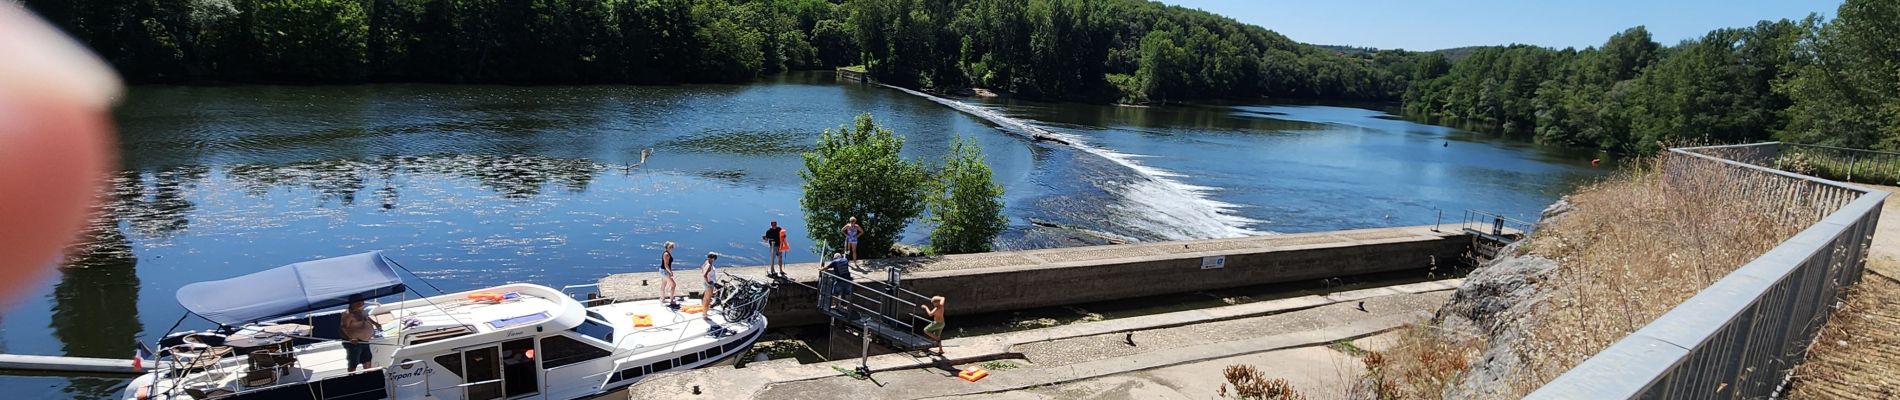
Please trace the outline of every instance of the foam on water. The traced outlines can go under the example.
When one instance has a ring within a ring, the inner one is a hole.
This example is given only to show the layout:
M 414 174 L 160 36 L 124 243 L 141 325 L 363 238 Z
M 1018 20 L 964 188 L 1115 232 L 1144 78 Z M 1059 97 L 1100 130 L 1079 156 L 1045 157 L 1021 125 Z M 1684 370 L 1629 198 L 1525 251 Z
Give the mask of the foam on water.
M 1260 221 L 1232 214 L 1237 205 L 1211 199 L 1208 194 L 1219 189 L 1180 182 L 1185 175 L 1141 163 L 1137 160 L 1148 156 L 1121 152 L 1092 145 L 1079 136 L 1051 131 L 1023 120 L 1003 115 L 991 109 L 895 86 L 883 86 L 919 96 L 991 122 L 1034 139 L 1049 139 L 1066 143 L 1075 148 L 1111 161 L 1134 172 L 1138 180 L 1105 182 L 1107 187 L 1116 189 L 1123 201 L 1110 206 L 1123 212 L 1123 217 L 1133 219 L 1130 225 L 1153 235 L 1172 240 L 1219 238 L 1266 234 L 1246 227 Z

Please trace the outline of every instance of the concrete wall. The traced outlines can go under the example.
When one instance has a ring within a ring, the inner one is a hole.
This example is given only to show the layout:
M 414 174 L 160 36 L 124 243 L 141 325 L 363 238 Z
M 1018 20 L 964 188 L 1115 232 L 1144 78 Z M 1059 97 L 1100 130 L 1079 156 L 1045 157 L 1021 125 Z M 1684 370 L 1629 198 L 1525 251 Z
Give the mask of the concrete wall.
M 1427 226 L 1195 241 L 1151 243 L 952 256 L 916 262 L 904 277 L 903 286 L 925 295 L 946 296 L 950 315 L 996 312 L 1226 288 L 1428 268 L 1434 263 L 1450 266 L 1469 245 L 1470 238 L 1461 234 L 1432 232 Z M 815 309 L 816 292 L 802 285 L 786 283 L 774 292 L 766 310 L 773 326 L 782 327 L 824 323 L 828 320 Z M 631 279 L 652 279 L 652 274 L 621 274 L 603 280 L 603 289 L 608 296 L 624 299 L 650 297 L 651 287 L 637 289 L 643 294 L 623 289 Z M 815 286 L 815 264 L 788 265 L 793 280 Z M 1203 257 L 1225 256 L 1225 268 L 1201 269 Z M 745 268 L 741 274 L 762 276 L 763 269 Z M 859 278 L 884 279 L 881 272 Z

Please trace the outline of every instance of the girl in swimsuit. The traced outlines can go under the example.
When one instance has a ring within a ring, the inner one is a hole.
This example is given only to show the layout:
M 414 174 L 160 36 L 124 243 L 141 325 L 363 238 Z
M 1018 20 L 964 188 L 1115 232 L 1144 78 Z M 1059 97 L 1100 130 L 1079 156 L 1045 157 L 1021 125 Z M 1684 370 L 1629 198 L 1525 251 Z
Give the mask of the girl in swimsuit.
M 675 295 L 677 286 L 673 276 L 673 270 L 671 266 L 673 259 L 671 251 L 675 246 L 674 242 L 668 241 L 664 243 L 664 248 L 659 269 L 663 277 L 661 286 L 666 296 L 663 300 L 663 303 L 670 305 L 678 303 Z
M 845 246 L 851 260 L 856 260 L 860 258 L 857 251 L 858 238 L 862 235 L 864 230 L 858 223 L 857 218 L 851 216 L 844 226 L 843 231 L 845 235 Z

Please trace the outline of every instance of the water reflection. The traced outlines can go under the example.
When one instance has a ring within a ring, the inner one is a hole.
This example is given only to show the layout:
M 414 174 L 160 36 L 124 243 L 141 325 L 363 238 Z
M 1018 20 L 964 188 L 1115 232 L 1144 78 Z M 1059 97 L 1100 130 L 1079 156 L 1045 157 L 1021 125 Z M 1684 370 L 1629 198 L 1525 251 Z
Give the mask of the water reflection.
M 50 331 L 62 346 L 63 354 L 71 356 L 122 359 L 129 357 L 142 332 L 138 308 L 139 280 L 136 273 L 137 259 L 126 236 L 119 231 L 119 216 L 101 211 L 85 232 L 82 240 L 71 248 L 68 260 L 59 271 L 61 275 L 51 294 L 52 300 Z M 115 391 L 124 384 L 120 378 L 72 378 L 65 392 L 80 397 L 94 397 Z M 182 226 L 163 223 L 162 228 Z
M 187 199 L 187 193 L 198 183 L 207 177 L 209 168 L 201 166 L 179 166 L 148 174 L 143 174 L 133 171 L 125 171 L 110 179 L 107 199 L 101 201 L 107 205 L 103 212 L 111 214 L 112 219 L 94 219 L 88 229 L 92 231 L 116 230 L 118 221 L 123 220 L 129 222 L 132 229 L 142 235 L 150 237 L 163 237 L 188 229 L 190 222 L 188 215 L 196 209 L 194 203 Z M 111 226 L 100 226 L 109 222 Z
M 226 168 L 226 174 L 253 196 L 261 196 L 277 187 L 301 187 L 318 193 L 322 204 L 337 203 L 344 206 L 354 205 L 357 194 L 373 183 L 378 187 L 374 193 L 384 210 L 393 209 L 398 198 L 398 175 L 417 175 L 428 178 L 470 178 L 505 198 L 524 199 L 539 195 L 549 184 L 573 193 L 585 192 L 598 173 L 607 170 L 607 166 L 584 159 L 568 159 L 530 155 L 510 155 L 502 156 L 462 154 L 406 157 L 388 156 L 364 160 L 323 160 L 276 165 L 266 164 L 238 164 Z

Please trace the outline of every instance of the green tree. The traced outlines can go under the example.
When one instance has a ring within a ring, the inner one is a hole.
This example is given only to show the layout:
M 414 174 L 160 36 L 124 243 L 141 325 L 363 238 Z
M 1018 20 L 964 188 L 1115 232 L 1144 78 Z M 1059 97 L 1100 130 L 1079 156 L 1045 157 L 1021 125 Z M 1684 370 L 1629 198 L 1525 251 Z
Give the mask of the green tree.
M 1186 89 L 1188 77 L 1186 66 L 1188 57 L 1186 50 L 1178 46 L 1173 33 L 1164 29 L 1156 29 L 1145 35 L 1141 41 L 1141 53 L 1138 70 L 1135 75 L 1141 91 L 1140 97 L 1148 101 L 1167 102 L 1177 91 Z
M 366 60 L 367 18 L 361 2 L 356 0 L 270 0 L 256 2 L 256 25 L 249 28 L 262 53 L 257 55 L 261 67 L 277 72 L 280 79 L 335 82 L 350 81 L 362 77 Z
M 815 149 L 803 154 L 804 170 L 800 171 L 803 193 L 800 202 L 807 226 L 816 233 L 814 239 L 826 248 L 842 249 L 844 242 L 839 230 L 849 218 L 857 218 L 866 231 L 859 239 L 858 251 L 863 258 L 883 258 L 902 237 L 903 230 L 924 211 L 927 192 L 931 184 L 930 177 L 921 164 L 899 157 L 905 140 L 887 128 L 876 125 L 869 113 L 857 117 L 854 124 L 823 132 Z
M 762 35 L 756 31 L 742 27 L 730 20 L 722 19 L 714 19 L 697 31 L 698 40 L 704 44 L 696 71 L 703 81 L 746 81 L 754 78 L 764 63 L 764 54 L 761 49 Z
M 929 202 L 930 215 L 928 220 L 933 224 L 930 241 L 931 249 L 940 254 L 957 254 L 991 251 L 995 239 L 1007 226 L 1007 218 L 1003 213 L 1003 187 L 992 181 L 992 174 L 980 147 L 972 140 L 960 136 L 952 141 L 950 151 L 945 157 L 943 169 L 938 172 L 937 183 Z
M 1781 135 L 1785 140 L 1853 147 L 1877 147 L 1887 149 L 1900 149 L 1900 34 L 1900 2 L 1885 0 L 1848 0 L 1839 7 L 1836 19 L 1811 31 L 1798 50 L 1805 64 L 1779 90 L 1794 101 L 1787 111 L 1789 125 Z

